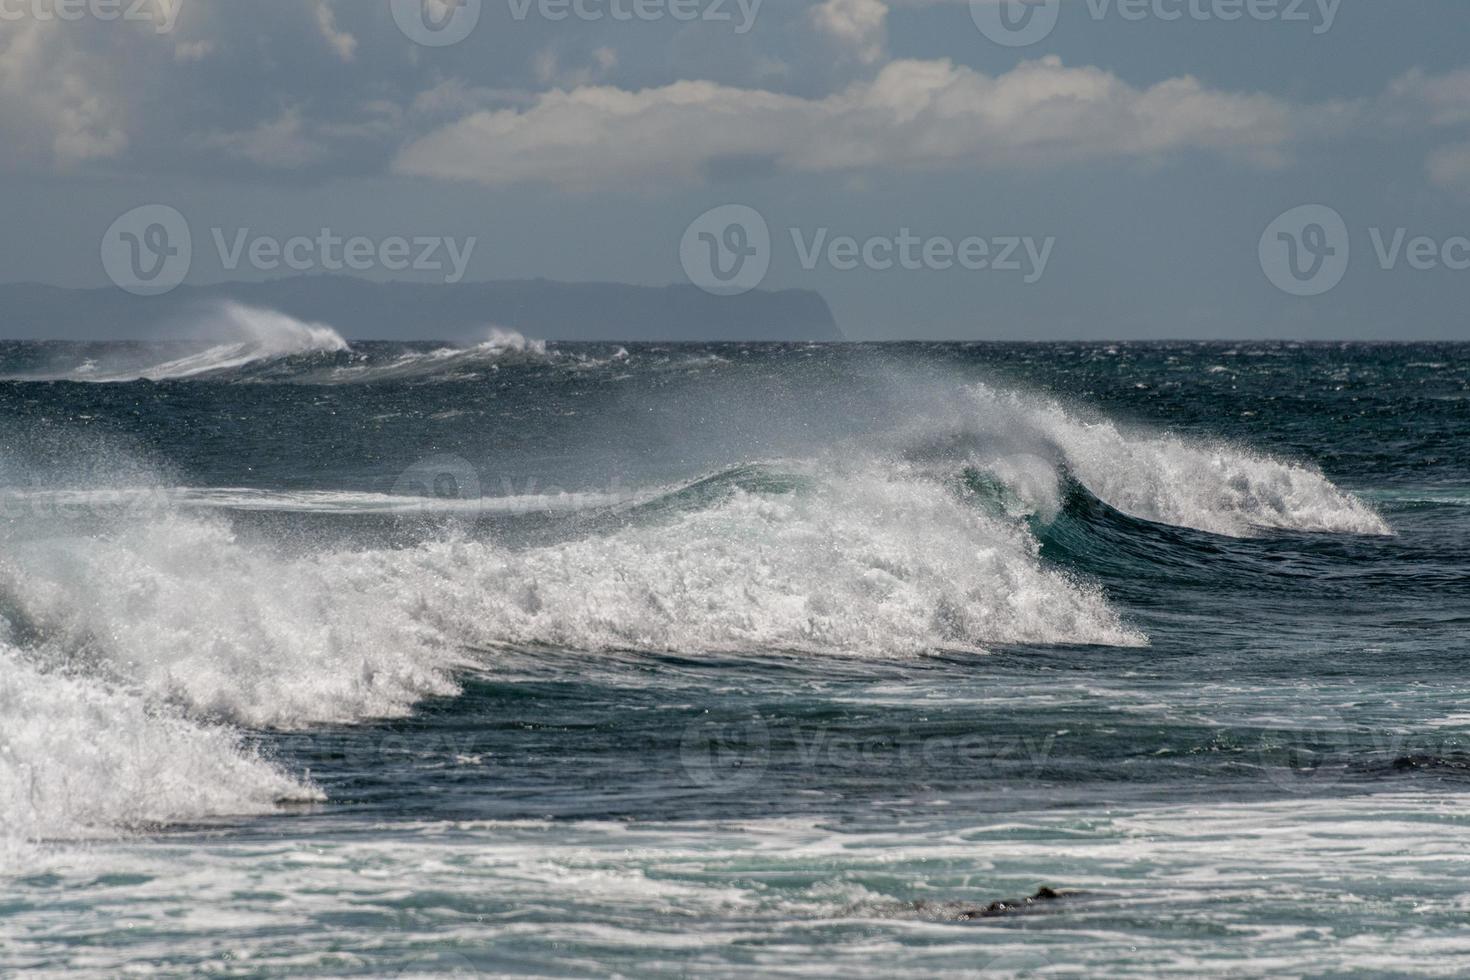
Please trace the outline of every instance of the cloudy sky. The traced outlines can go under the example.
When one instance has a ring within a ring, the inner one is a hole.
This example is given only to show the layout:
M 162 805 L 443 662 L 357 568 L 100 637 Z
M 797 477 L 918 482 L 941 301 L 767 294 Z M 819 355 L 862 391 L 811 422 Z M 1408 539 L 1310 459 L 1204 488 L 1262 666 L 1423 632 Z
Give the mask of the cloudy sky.
M 187 217 L 194 243 L 187 281 L 200 283 L 284 274 L 279 263 L 228 262 L 224 244 L 312 237 L 476 240 L 465 278 L 689 282 L 691 250 L 763 247 L 761 288 L 817 288 L 852 338 L 1470 338 L 1470 5 L 1454 0 L 1033 0 L 764 0 L 0 0 L 0 281 L 108 286 L 99 246 L 118 217 L 141 205 L 167 205 Z M 770 245 L 702 226 L 700 216 L 731 203 L 759 214 Z M 385 268 L 379 251 L 361 275 L 434 281 L 442 270 Z

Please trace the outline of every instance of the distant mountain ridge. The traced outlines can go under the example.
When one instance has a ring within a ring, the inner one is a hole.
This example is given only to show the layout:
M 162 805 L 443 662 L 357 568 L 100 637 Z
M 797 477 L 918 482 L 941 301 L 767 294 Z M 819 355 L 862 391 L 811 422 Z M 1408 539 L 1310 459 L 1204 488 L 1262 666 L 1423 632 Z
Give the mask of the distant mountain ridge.
M 736 296 L 713 296 L 689 284 L 655 287 L 608 283 L 566 283 L 540 279 L 456 284 L 383 283 L 338 276 L 304 276 L 277 280 L 180 287 L 162 296 L 139 297 L 114 288 L 73 289 L 29 283 L 0 285 L 0 336 L 7 339 L 130 340 L 188 336 L 189 322 L 202 310 L 226 300 L 277 310 L 298 319 L 326 323 L 350 340 L 457 340 L 481 337 L 489 326 L 506 327 L 540 339 L 566 341 L 839 341 L 844 338 L 824 297 L 811 290 L 755 291 Z

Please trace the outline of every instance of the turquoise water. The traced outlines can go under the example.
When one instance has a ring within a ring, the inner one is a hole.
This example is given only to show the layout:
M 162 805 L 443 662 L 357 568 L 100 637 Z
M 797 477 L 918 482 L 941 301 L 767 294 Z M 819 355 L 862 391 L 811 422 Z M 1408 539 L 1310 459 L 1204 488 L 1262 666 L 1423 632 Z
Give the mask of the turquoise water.
M 1470 590 L 1470 373 L 1464 347 L 1239 345 L 548 346 L 505 335 L 474 349 L 354 343 L 277 321 L 217 347 L 1 346 L 0 653 L 0 970 L 82 975 L 389 976 L 1460 975 L 1469 970 L 1470 712 L 1461 706 Z M 1061 898 L 1022 903 L 1045 885 Z

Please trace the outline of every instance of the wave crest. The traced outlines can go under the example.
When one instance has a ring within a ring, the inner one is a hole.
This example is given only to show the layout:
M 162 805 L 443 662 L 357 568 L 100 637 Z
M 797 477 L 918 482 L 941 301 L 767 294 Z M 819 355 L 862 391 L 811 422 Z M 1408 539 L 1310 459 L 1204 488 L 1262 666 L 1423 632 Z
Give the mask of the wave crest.
M 665 508 L 656 518 L 568 542 L 519 550 L 469 541 L 430 543 L 377 565 L 375 587 L 385 595 L 413 596 L 442 629 L 477 645 L 542 644 L 581 649 L 655 649 L 690 653 L 775 649 L 866 656 L 903 656 L 941 649 L 981 649 L 1001 643 L 1143 645 L 1147 638 L 1125 626 L 1098 590 L 1040 563 L 1035 540 L 1020 525 L 988 517 L 946 489 L 906 472 L 884 473 L 865 468 L 836 472 L 812 467 L 801 485 L 783 492 L 760 492 L 741 486 L 743 470 L 722 480 L 717 492 L 701 485 L 698 506 Z
M 75 839 L 210 817 L 269 812 L 282 800 L 321 800 L 321 792 L 306 782 L 291 777 L 242 746 L 238 734 L 224 727 L 202 725 L 152 704 L 143 696 L 97 679 L 42 671 L 14 648 L 0 644 L 0 865 L 19 858 L 23 840 Z
M 297 559 L 240 542 L 222 519 L 164 510 L 141 520 L 125 510 L 116 525 L 99 534 L 8 542 L 0 570 L 0 589 L 44 640 L 43 653 L 59 663 L 89 662 L 160 701 L 181 705 L 196 717 L 217 718 L 256 727 L 289 727 L 402 715 L 421 697 L 457 691 L 447 673 L 460 658 L 406 609 L 399 617 L 360 587 L 361 565 L 350 556 L 330 552 Z
M 99 383 L 178 380 L 214 376 L 250 366 L 307 354 L 343 352 L 351 349 L 340 334 L 330 326 L 302 321 L 277 311 L 252 307 L 229 301 L 220 304 L 191 326 L 191 332 L 210 347 L 156 364 L 124 364 L 111 357 L 112 363 L 103 365 L 91 359 L 69 372 L 34 377 L 27 380 L 58 380 Z
M 1372 507 L 1334 485 L 1317 468 L 1228 444 L 1144 431 L 1128 431 L 1107 420 L 1088 421 L 1072 415 L 1056 403 L 979 384 L 967 389 L 963 413 L 937 436 L 931 433 L 920 441 L 918 456 L 957 458 L 994 474 L 1042 516 L 1057 513 L 1065 477 L 1068 473 L 1106 503 L 1131 517 L 1233 537 L 1248 537 L 1272 530 L 1380 535 L 1392 535 L 1392 529 Z
M 1391 534 L 1380 516 L 1311 467 L 1233 446 L 1126 428 L 1073 415 L 1056 403 L 978 385 L 898 438 L 898 446 L 851 445 L 806 461 L 730 467 L 687 485 L 575 502 L 570 530 L 544 533 L 522 544 L 458 534 L 391 548 L 355 539 L 355 546 L 293 551 L 237 536 L 230 510 L 275 509 L 387 515 L 460 506 L 373 494 L 262 494 L 246 490 L 158 491 L 143 510 L 84 496 L 85 529 L 46 516 L 54 487 L 21 498 L 32 508 L 0 528 L 0 712 L 0 836 L 61 836 L 268 808 L 281 796 L 310 797 L 316 791 L 248 753 L 227 724 L 285 728 L 407 714 L 420 698 L 457 692 L 454 673 L 501 647 L 552 646 L 579 651 L 638 649 L 687 654 L 789 651 L 838 656 L 898 657 L 1019 644 L 1144 646 L 1148 638 L 1127 624 L 1099 587 L 1045 561 L 1028 517 L 1055 518 L 1074 480 L 1112 509 L 1139 520 L 1241 538 L 1274 530 Z M 544 349 L 502 338 L 488 342 L 514 355 L 544 356 Z M 472 500 L 470 510 L 512 522 L 516 512 Z M 291 344 L 331 344 L 332 338 L 287 330 Z

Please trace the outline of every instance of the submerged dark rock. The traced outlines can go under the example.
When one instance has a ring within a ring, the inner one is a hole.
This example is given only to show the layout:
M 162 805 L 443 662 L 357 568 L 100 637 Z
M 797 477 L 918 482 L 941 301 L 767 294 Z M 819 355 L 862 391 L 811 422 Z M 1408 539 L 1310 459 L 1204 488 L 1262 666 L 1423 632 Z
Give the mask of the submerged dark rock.
M 1039 911 L 1050 904 L 1082 894 L 1075 891 L 1060 891 L 1043 885 L 1033 896 L 1016 900 L 996 900 L 981 908 L 965 903 L 930 903 L 922 901 L 914 903 L 914 910 L 939 919 L 969 920 L 1000 917 Z
M 1033 910 L 1039 904 L 1054 902 L 1076 894 L 1072 892 L 1060 892 L 1044 885 L 1031 897 L 1018 901 L 1009 900 L 993 902 L 981 909 L 973 909 L 963 913 L 959 917 L 964 919 L 987 918 L 1018 914 Z
M 1417 754 L 1402 756 L 1394 760 L 1392 766 L 1395 771 L 1425 771 L 1446 772 L 1470 774 L 1470 754 L 1438 755 Z

